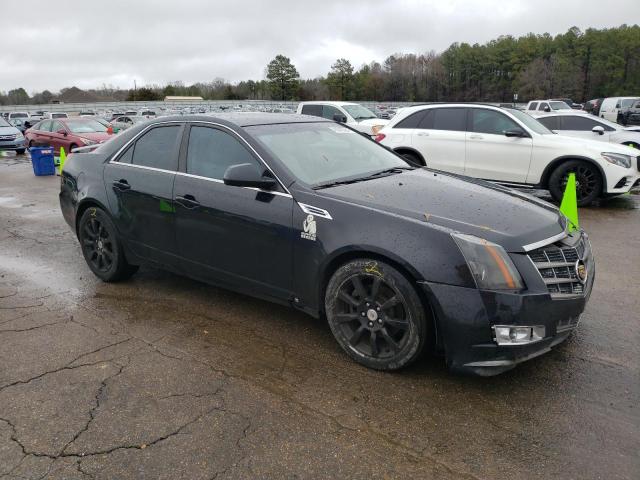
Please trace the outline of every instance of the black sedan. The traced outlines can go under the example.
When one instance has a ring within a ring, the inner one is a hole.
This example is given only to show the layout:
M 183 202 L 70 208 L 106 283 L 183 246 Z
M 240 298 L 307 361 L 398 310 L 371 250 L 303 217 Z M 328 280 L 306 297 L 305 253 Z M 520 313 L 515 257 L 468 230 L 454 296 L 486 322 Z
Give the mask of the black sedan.
M 617 123 L 621 124 L 625 126 L 640 125 L 640 99 L 636 99 L 628 108 L 619 111 L 618 116 Z
M 339 345 L 355 360 L 373 369 L 392 370 L 410 364 L 427 348 L 443 354 L 450 368 L 486 375 L 498 373 L 545 352 L 566 338 L 576 326 L 592 289 L 595 268 L 588 239 L 583 232 L 568 233 L 566 218 L 554 207 L 533 198 L 493 184 L 408 165 L 402 158 L 344 125 L 302 115 L 239 113 L 212 116 L 166 117 L 133 127 L 90 153 L 71 154 L 64 166 L 60 197 L 63 215 L 78 237 L 87 264 L 105 282 L 127 279 L 142 263 L 158 266 L 190 277 L 287 305 L 327 321 Z

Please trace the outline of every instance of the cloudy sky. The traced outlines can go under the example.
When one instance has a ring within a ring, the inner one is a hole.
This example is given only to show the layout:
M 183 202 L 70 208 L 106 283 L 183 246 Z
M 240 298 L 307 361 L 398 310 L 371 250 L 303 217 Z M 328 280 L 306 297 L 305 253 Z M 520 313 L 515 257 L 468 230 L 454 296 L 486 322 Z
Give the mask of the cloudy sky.
M 380 61 L 394 52 L 443 51 L 453 42 L 483 43 L 502 34 L 522 35 L 529 32 L 558 34 L 575 25 L 582 29 L 611 27 L 640 20 L 640 0 L 366 0 L 181 0 L 177 1 L 143 0 L 0 0 L 1 17 L 19 21 L 2 22 L 0 48 L 0 92 L 22 86 L 30 93 L 47 88 L 53 91 L 74 85 L 83 88 L 99 87 L 104 84 L 130 88 L 136 79 L 138 85 L 159 84 L 180 80 L 186 84 L 220 77 L 233 82 L 245 79 L 262 79 L 266 65 L 275 55 L 281 53 L 291 58 L 303 78 L 325 74 L 337 57 L 346 57 L 356 67 L 374 60 Z

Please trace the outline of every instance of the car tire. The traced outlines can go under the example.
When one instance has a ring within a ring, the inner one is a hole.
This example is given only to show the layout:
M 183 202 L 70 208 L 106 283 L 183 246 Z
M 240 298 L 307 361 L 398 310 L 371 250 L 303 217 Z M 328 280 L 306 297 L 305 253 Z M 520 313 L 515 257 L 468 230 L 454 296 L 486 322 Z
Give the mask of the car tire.
M 138 270 L 138 266 L 129 264 L 125 256 L 123 247 L 114 224 L 108 215 L 101 209 L 97 207 L 89 207 L 81 216 L 78 227 L 78 237 L 84 257 L 89 267 L 95 275 L 105 282 L 115 282 L 128 279 Z
M 16 152 L 19 155 L 24 155 L 26 150 L 24 149 L 17 149 Z
M 597 167 L 588 162 L 577 160 L 570 160 L 559 165 L 551 174 L 549 181 L 549 190 L 553 199 L 557 202 L 561 202 L 569 175 L 572 172 L 576 174 L 576 184 L 577 204 L 581 207 L 588 206 L 601 196 L 602 190 L 602 177 Z
M 409 152 L 403 152 L 399 154 L 408 161 L 409 161 L 411 165 L 418 167 L 424 166 L 425 164 L 417 154 Z
M 75 144 L 71 144 L 69 147 L 69 151 L 65 153 L 69 154 L 71 153 L 73 149 L 77 148 L 79 147 Z
M 430 317 L 412 283 L 399 270 L 384 262 L 371 259 L 362 258 L 353 260 L 341 266 L 334 272 L 327 285 L 325 296 L 325 313 L 331 330 L 339 345 L 352 359 L 369 368 L 380 370 L 395 370 L 407 366 L 418 358 L 422 352 L 429 333 Z

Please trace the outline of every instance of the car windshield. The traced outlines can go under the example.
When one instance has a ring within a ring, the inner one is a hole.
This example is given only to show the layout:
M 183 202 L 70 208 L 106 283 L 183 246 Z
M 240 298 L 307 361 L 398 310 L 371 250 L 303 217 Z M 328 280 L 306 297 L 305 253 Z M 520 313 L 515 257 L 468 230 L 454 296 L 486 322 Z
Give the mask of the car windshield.
M 637 100 L 637 99 L 633 98 L 635 99 L 625 99 L 621 100 L 621 108 L 630 107 L 633 103 L 633 102 Z
M 514 117 L 520 121 L 528 128 L 534 132 L 540 134 L 554 134 L 554 133 L 537 120 L 531 116 L 527 113 L 520 111 L 516 109 L 508 109 L 509 113 L 511 113 Z
M 53 113 L 52 115 L 51 113 L 51 118 L 66 118 L 68 117 L 66 113 Z
M 551 109 L 556 110 L 571 110 L 571 108 L 566 102 L 562 101 L 551 101 L 550 104 Z
M 354 105 L 344 105 L 341 107 L 348 112 L 350 116 L 352 116 L 356 121 L 360 120 L 376 118 L 378 117 L 375 114 L 366 108 L 361 105 L 356 104 Z
M 71 120 L 66 122 L 67 126 L 72 133 L 87 133 L 106 132 L 106 127 L 100 123 L 94 120 Z
M 360 134 L 341 125 L 324 122 L 320 123 L 297 123 L 266 125 L 246 127 L 246 130 L 287 167 L 293 175 L 303 182 L 313 187 L 317 187 L 335 182 L 356 180 L 391 169 L 408 168 L 408 164 L 396 155 Z
M 13 118 L 27 118 L 29 117 L 27 113 L 14 113 L 10 115 L 12 119 Z

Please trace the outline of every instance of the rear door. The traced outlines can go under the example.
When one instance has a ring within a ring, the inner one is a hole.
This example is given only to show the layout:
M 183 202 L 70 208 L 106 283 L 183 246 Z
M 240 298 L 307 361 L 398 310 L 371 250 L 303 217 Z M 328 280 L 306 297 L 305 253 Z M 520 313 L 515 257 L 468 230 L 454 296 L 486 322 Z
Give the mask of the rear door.
M 178 250 L 185 269 L 202 277 L 232 288 L 249 289 L 260 296 L 288 300 L 291 290 L 292 260 L 292 220 L 293 198 L 282 189 L 263 191 L 252 188 L 229 186 L 223 183 L 224 174 L 229 166 L 246 163 L 253 163 L 263 170 L 267 170 L 264 164 L 236 133 L 226 127 L 194 124 L 190 128 L 187 152 L 183 156 L 181 170 L 176 179 L 174 193 L 176 212 L 176 234 Z
M 412 134 L 411 145 L 422 154 L 428 167 L 460 174 L 464 174 L 465 157 L 466 123 L 467 109 L 463 107 L 447 107 L 443 108 L 434 108 L 426 109 L 424 115 Z
M 178 157 L 183 129 L 183 123 L 175 122 L 151 127 L 116 158 L 105 165 L 104 180 L 112 213 L 119 231 L 136 255 L 158 262 L 173 264 L 176 255 L 174 221 L 173 188 L 178 162 Z
M 60 121 L 54 120 L 52 122 L 51 131 L 49 135 L 50 143 L 54 149 L 55 154 L 59 154 L 61 146 L 65 148 L 65 153 L 69 153 L 69 146 L 70 142 L 68 140 L 69 133 L 67 128 Z M 60 133 L 58 132 L 64 132 L 67 134 Z
M 51 127 L 53 122 L 50 120 L 46 120 L 41 122 L 29 133 L 30 139 L 33 143 L 42 142 L 50 145 L 51 138 L 50 133 Z
M 507 137 L 504 132 L 508 130 L 516 129 L 525 130 L 512 119 L 500 111 L 478 108 L 470 108 L 469 130 L 466 134 L 466 159 L 464 173 L 469 176 L 478 178 L 508 182 L 525 183 L 531 159 L 532 147 L 532 140 L 529 136 L 523 137 Z

